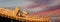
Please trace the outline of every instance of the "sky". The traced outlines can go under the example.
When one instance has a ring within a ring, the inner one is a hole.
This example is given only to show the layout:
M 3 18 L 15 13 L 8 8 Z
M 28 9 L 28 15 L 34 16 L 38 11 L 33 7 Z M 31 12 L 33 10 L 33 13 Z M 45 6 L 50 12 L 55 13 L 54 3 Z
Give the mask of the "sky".
M 59 3 L 60 0 L 4 0 L 0 0 L 0 7 L 6 7 L 11 8 L 9 7 L 14 8 L 17 6 L 18 6 L 23 10 L 28 10 L 30 12 L 34 12 L 34 13 L 39 11 L 39 12 L 49 9 L 49 11 L 52 7 L 53 10 L 54 6 L 56 10 L 56 8 L 60 8 L 60 7 L 57 6 L 60 5 L 60 3 L 59 5 L 60 1 Z
M 27 1 L 23 0 L 0 0 L 0 7 L 8 7 L 15 6 L 19 6 Z
M 35 12 L 42 11 L 49 9 L 53 8 L 52 9 L 55 7 L 56 9 L 59 4 L 60 6 L 60 0 L 0 0 L 0 7 L 9 7 L 7 8 L 12 7 L 13 8 L 17 6 L 19 6 L 22 10 L 24 10 L 22 9 L 27 10 L 31 12 Z M 60 8 L 59 6 L 58 8 Z
M 30 3 L 30 2 L 28 2 L 28 0 L 0 0 L 0 7 L 12 7 L 12 6 L 20 6 L 27 3 Z M 47 1 L 47 0 L 41 0 L 41 1 Z M 40 1 L 40 0 L 39 0 Z

